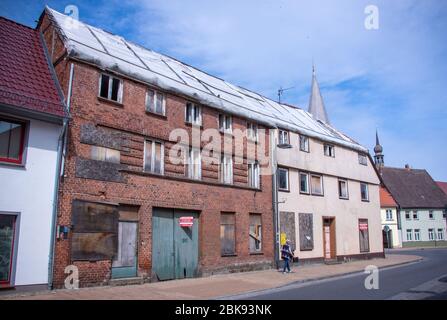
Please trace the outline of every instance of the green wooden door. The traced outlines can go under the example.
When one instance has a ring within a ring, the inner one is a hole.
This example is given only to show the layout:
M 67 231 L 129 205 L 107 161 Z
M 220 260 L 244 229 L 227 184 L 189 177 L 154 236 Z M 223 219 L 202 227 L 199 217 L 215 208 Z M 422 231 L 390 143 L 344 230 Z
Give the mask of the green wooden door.
M 154 208 L 152 219 L 152 271 L 159 280 L 179 279 L 193 277 L 197 275 L 198 265 L 198 214 L 192 212 L 179 210 L 169 209 Z M 180 217 L 194 217 L 193 227 L 181 227 L 179 221 Z
M 166 209 L 154 208 L 152 218 L 152 271 L 159 280 L 165 280 L 174 279 L 174 213 L 172 209 Z
M 176 209 L 174 217 L 174 235 L 175 257 L 175 276 L 177 279 L 188 278 L 197 276 L 198 262 L 198 214 L 186 211 L 177 211 Z M 193 226 L 191 227 L 181 227 L 179 221 L 180 217 L 190 217 L 194 217 Z

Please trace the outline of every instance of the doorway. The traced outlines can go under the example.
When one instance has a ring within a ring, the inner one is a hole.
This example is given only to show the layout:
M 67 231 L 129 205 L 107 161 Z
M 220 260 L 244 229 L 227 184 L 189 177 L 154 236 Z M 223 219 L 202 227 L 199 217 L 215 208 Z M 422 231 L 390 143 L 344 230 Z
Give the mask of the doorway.
M 336 251 L 335 222 L 335 218 L 333 217 L 323 217 L 323 250 L 324 258 L 325 260 L 336 259 Z
M 387 249 L 392 249 L 393 247 L 392 242 L 393 244 L 392 235 L 392 230 L 389 228 L 385 228 L 382 230 L 383 238 L 383 247 Z
M 13 263 L 14 259 L 16 236 L 16 223 L 17 215 L 0 214 L 0 287 L 10 287 L 13 283 Z
M 197 276 L 198 268 L 198 213 L 184 210 L 157 208 L 154 207 L 152 217 L 152 273 L 155 278 L 159 280 L 164 280 L 188 278 Z M 191 218 L 192 225 L 182 225 L 181 221 L 186 218 Z

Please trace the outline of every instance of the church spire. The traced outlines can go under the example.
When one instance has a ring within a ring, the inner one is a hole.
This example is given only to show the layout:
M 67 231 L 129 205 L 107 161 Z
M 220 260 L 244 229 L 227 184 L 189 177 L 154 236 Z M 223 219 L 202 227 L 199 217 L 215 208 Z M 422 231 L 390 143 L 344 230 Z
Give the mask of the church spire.
M 376 144 L 374 148 L 374 154 L 375 152 L 374 158 L 376 166 L 381 167 L 385 166 L 384 165 L 384 161 L 383 148 L 380 144 L 378 135 L 378 131 L 376 129 Z
M 310 97 L 309 102 L 308 112 L 312 114 L 314 118 L 328 124 L 330 124 L 329 120 L 324 104 L 323 100 L 318 83 L 316 77 L 315 67 L 313 63 L 312 68 L 312 78 L 311 93 Z

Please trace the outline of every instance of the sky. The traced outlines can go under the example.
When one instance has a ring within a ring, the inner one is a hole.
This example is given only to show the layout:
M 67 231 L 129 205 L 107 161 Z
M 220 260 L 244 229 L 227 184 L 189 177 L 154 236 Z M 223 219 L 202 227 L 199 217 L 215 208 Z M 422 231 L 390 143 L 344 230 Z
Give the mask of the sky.
M 387 166 L 402 167 L 407 163 L 413 168 L 426 169 L 435 180 L 447 181 L 447 1 L 431 0 L 315 0 L 311 1 L 289 0 L 155 0 L 141 1 L 119 0 L 79 1 L 1 0 L 0 15 L 34 28 L 45 4 L 63 13 L 68 5 L 75 5 L 79 10 L 80 20 L 118 35 L 158 52 L 168 55 L 228 81 L 255 91 L 276 100 L 278 88 L 293 88 L 284 92 L 281 101 L 307 109 L 309 98 L 313 63 L 318 78 L 330 121 L 337 128 L 350 136 L 373 152 L 376 128 L 378 130 Z M 377 29 L 366 29 L 365 20 L 370 21 L 372 11 L 366 10 L 369 5 L 375 5 L 378 15 L 374 16 Z

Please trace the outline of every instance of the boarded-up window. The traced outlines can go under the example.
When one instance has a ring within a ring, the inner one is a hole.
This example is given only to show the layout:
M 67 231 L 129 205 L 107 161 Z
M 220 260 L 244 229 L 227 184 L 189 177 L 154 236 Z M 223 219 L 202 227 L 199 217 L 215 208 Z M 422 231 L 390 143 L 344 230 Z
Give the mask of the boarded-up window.
M 250 223 L 249 238 L 250 252 L 253 253 L 261 252 L 262 250 L 262 228 L 261 215 L 257 214 L 250 214 Z
M 220 234 L 221 240 L 221 256 L 230 255 L 235 255 L 235 213 L 222 213 L 221 216 Z
M 369 236 L 368 223 L 368 219 L 359 219 L 359 227 L 360 247 L 360 252 L 369 252 Z
M 117 249 L 118 211 L 117 206 L 106 204 L 101 204 L 75 200 L 72 207 L 72 223 L 73 227 L 71 255 L 72 260 L 87 260 L 91 261 L 112 259 L 116 253 Z
M 313 250 L 314 246 L 313 231 L 313 215 L 308 213 L 299 213 L 299 224 L 300 246 L 300 250 L 303 251 Z

